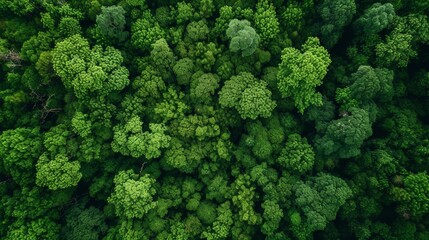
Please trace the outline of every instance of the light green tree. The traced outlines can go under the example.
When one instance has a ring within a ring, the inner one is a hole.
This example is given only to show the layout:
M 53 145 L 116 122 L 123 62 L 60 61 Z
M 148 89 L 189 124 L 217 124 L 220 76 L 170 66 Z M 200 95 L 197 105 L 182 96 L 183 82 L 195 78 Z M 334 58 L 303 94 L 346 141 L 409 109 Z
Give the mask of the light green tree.
M 290 97 L 294 102 L 295 106 L 301 114 L 305 109 L 312 105 L 318 106 L 322 105 L 322 95 L 314 90 L 315 88 L 321 85 L 323 79 L 327 73 L 328 67 L 331 62 L 329 54 L 325 48 L 321 46 L 319 40 L 311 36 L 303 45 L 301 51 L 294 48 L 286 48 L 282 51 L 281 62 L 279 65 L 279 70 L 277 75 L 278 81 L 278 88 L 283 97 Z
M 62 154 L 58 154 L 54 159 L 49 159 L 47 154 L 43 154 L 39 159 L 36 165 L 36 185 L 43 187 L 47 187 L 51 190 L 64 189 L 70 187 L 76 186 L 79 182 L 82 176 L 80 172 L 80 163 L 76 161 L 70 161 L 67 156 Z
M 139 176 L 139 175 L 134 173 L 132 169 L 125 171 L 121 171 L 115 176 L 114 181 L 115 186 L 114 191 L 108 199 L 108 202 L 114 205 L 116 214 L 118 217 L 131 218 L 143 218 L 148 211 L 156 207 L 157 203 L 153 198 L 156 193 L 154 186 L 155 180 L 148 175 Z
M 256 6 L 255 21 L 255 26 L 256 30 L 259 34 L 261 42 L 264 46 L 268 45 L 269 41 L 275 38 L 279 34 L 280 30 L 279 26 L 279 22 L 276 15 L 275 7 L 267 0 L 259 0 Z
M 144 156 L 148 159 L 158 158 L 161 154 L 161 149 L 169 146 L 170 136 L 165 134 L 166 128 L 163 124 L 149 123 L 149 131 L 143 132 L 142 126 L 143 124 L 138 116 L 134 116 L 122 125 L 118 125 L 113 128 L 114 133 L 113 140 L 111 144 L 112 150 L 115 152 L 119 152 L 124 155 L 137 158 Z
M 219 94 L 219 102 L 222 107 L 234 107 L 239 113 L 243 119 L 249 118 L 252 119 L 259 117 L 268 118 L 271 114 L 272 110 L 276 107 L 276 103 L 271 98 L 271 91 L 267 87 L 267 83 L 256 79 L 251 73 L 245 72 L 241 72 L 239 75 L 231 77 L 231 79 L 226 81 Z

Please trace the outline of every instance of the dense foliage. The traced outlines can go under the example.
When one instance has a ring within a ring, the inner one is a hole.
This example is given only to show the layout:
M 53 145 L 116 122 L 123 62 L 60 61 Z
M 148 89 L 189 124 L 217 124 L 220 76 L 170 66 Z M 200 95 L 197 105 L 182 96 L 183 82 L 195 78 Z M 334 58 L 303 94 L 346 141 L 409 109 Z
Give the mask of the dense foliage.
M 31 239 L 122 239 L 126 240 L 167 239 L 255 239 L 282 240 L 328 239 L 423 240 L 429 238 L 429 0 L 302 0 L 185 0 L 181 1 L 123 0 L 0 0 L 0 238 L 8 240 Z

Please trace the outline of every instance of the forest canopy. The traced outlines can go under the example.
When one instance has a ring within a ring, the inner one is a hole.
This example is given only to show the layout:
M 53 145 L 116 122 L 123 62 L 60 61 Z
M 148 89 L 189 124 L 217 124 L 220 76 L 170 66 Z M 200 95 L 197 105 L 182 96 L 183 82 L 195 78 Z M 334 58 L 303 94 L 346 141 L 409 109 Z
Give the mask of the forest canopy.
M 288 0 L 156 0 L 0 0 L 0 238 L 7 240 L 29 239 L 112 240 L 262 239 L 273 240 L 349 239 L 370 240 L 429 240 L 429 28 L 429 0 Z

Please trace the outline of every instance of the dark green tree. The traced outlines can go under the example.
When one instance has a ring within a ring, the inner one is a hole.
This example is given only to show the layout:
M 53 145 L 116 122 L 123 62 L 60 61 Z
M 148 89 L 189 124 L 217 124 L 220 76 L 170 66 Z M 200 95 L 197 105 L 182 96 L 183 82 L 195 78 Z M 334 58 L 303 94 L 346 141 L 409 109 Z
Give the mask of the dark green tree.
M 357 31 L 361 32 L 365 34 L 375 34 L 386 28 L 393 20 L 396 15 L 395 10 L 392 4 L 390 3 L 383 4 L 379 3 L 375 3 L 365 10 L 364 14 L 357 19 L 354 23 L 355 28 L 356 27 Z
M 372 131 L 371 124 L 368 113 L 362 109 L 353 108 L 341 118 L 330 122 L 327 127 L 324 135 L 315 141 L 315 147 L 318 152 L 324 155 L 335 155 L 341 158 L 348 158 L 356 156 L 360 154 L 360 147 L 366 139 L 372 135 Z
M 356 12 L 356 5 L 355 0 L 324 0 L 319 9 L 320 14 L 322 21 L 321 31 L 322 41 L 329 48 L 333 47 L 338 41 L 342 34 L 343 28 L 351 22 L 353 16 Z
M 323 230 L 330 221 L 334 220 L 339 209 L 346 201 L 350 197 L 352 196 L 352 192 L 348 186 L 342 179 L 325 173 L 321 173 L 305 182 L 305 183 L 301 181 L 296 183 L 294 187 L 295 197 L 296 195 L 295 203 L 302 212 L 305 217 L 305 223 L 300 223 L 306 225 L 305 227 L 310 231 Z M 293 220 L 295 224 L 300 222 L 297 220 Z M 291 215 L 295 218 L 300 215 Z
M 125 26 L 126 22 L 125 16 L 125 10 L 120 6 L 112 6 L 106 7 L 102 6 L 101 9 L 101 14 L 97 15 L 96 21 L 97 25 L 97 28 L 101 34 L 109 39 L 115 39 L 119 41 L 125 40 L 128 34 L 128 33 L 124 31 Z

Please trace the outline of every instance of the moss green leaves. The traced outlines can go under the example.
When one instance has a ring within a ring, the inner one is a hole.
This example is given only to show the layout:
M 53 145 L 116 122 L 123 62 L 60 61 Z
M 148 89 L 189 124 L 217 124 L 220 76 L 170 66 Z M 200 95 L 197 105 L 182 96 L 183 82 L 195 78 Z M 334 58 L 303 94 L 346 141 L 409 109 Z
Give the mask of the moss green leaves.
M 156 42 L 152 44 L 152 49 L 150 53 L 151 59 L 153 63 L 153 64 L 158 70 L 158 71 L 164 79 L 166 79 L 170 78 L 171 73 L 171 69 L 175 63 L 175 57 L 167 42 L 164 38 L 160 38 Z
M 192 80 L 190 88 L 190 97 L 197 102 L 206 103 L 210 103 L 212 99 L 211 97 L 215 94 L 215 90 L 220 87 L 219 86 L 219 78 L 217 75 L 209 73 L 206 73 L 202 74 L 197 74 L 201 76 L 198 77 L 194 75 L 195 78 Z
M 188 85 L 190 82 L 193 73 L 194 67 L 194 61 L 189 58 L 184 58 L 177 61 L 173 68 L 174 73 L 176 76 L 177 83 L 180 85 Z
M 239 221 L 246 222 L 250 225 L 255 225 L 261 221 L 261 216 L 255 211 L 254 206 L 255 188 L 250 186 L 250 177 L 247 175 L 240 175 L 235 181 L 232 186 L 234 193 L 235 193 L 232 199 L 233 204 L 239 209 Z
M 226 238 L 229 234 L 231 227 L 233 223 L 233 214 L 231 210 L 231 205 L 229 201 L 227 201 L 219 206 L 217 209 L 217 217 L 211 227 L 202 233 L 202 238 L 205 238 L 209 240 L 213 240 L 222 239 Z
M 188 24 L 186 28 L 187 34 L 193 41 L 203 40 L 207 38 L 209 33 L 209 29 L 207 25 L 207 22 L 203 20 L 199 20 L 201 21 L 194 21 Z

